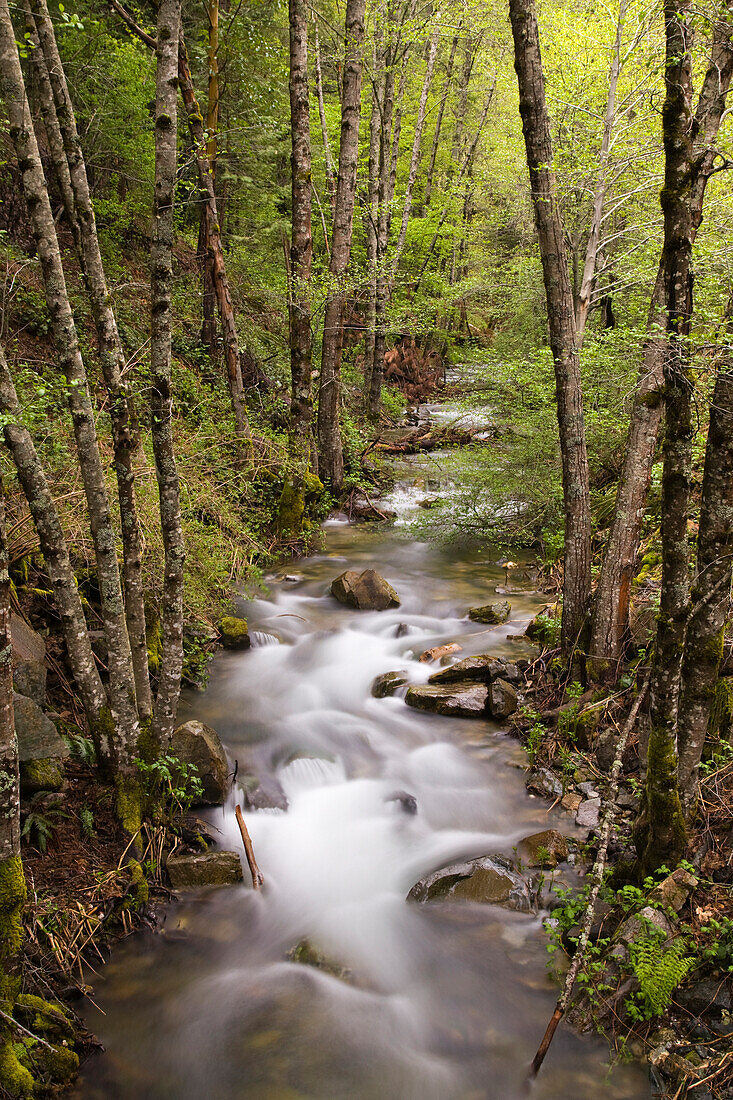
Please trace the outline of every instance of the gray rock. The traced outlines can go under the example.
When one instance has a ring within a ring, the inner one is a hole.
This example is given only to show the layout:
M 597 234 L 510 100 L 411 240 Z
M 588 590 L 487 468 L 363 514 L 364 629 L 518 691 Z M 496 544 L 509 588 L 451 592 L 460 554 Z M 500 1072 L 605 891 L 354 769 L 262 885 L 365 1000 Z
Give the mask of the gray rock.
M 233 851 L 215 851 L 193 854 L 177 854 L 169 857 L 166 863 L 166 867 L 173 889 L 178 890 L 189 890 L 205 887 L 231 885 L 243 880 L 241 862 L 238 854 Z
M 554 800 L 562 797 L 563 791 L 562 781 L 546 768 L 529 771 L 525 780 L 525 786 L 529 792 L 549 799 Z
M 13 698 L 15 725 L 18 742 L 19 762 L 43 760 L 50 758 L 63 759 L 69 755 L 69 749 L 50 720 L 33 700 L 22 695 L 14 693 Z
M 289 804 L 282 786 L 275 779 L 269 779 L 265 782 L 257 785 L 252 789 L 245 789 L 243 793 L 246 808 L 253 810 L 270 810 L 287 811 Z
M 225 801 L 229 788 L 229 770 L 226 755 L 217 733 L 211 728 L 198 721 L 192 720 L 178 727 L 172 734 L 170 745 L 172 753 L 184 763 L 195 766 L 203 787 L 202 804 L 219 805 Z
M 693 890 L 698 884 L 698 879 L 688 871 L 681 867 L 677 869 L 660 882 L 650 895 L 650 900 L 658 903 L 677 912 L 681 910 Z
M 518 699 L 516 689 L 507 681 L 503 679 L 495 679 L 490 687 L 489 702 L 489 708 L 492 718 L 503 719 L 516 712 L 518 708 Z
M 373 569 L 368 569 L 359 574 L 352 570 L 345 571 L 331 583 L 330 592 L 341 603 L 356 609 L 381 611 L 400 606 L 400 600 L 392 586 Z
M 408 673 L 403 670 L 390 672 L 378 675 L 372 683 L 371 690 L 371 695 L 376 698 L 383 698 L 394 695 L 398 689 L 408 683 Z
M 501 659 L 487 654 L 482 654 L 465 658 L 431 675 L 428 683 L 435 684 L 446 684 L 464 681 L 474 681 L 488 683 L 499 676 L 506 677 L 507 662 Z
M 452 864 L 428 875 L 413 886 L 408 895 L 408 901 L 423 902 L 445 899 L 471 901 L 486 904 L 499 904 L 523 913 L 532 911 L 536 903 L 534 882 L 515 871 L 507 861 L 495 856 L 485 856 L 473 860 Z
M 13 688 L 20 695 L 27 697 L 40 706 L 45 705 L 47 671 L 45 641 L 21 616 L 11 613 Z
M 618 939 L 622 945 L 628 947 L 634 942 L 648 936 L 649 932 L 648 924 L 651 924 L 667 937 L 671 935 L 674 930 L 672 924 L 663 912 L 648 905 L 640 911 L 638 915 L 629 917 L 621 926 L 618 933 Z
M 419 709 L 443 715 L 470 718 L 485 718 L 489 689 L 484 683 L 460 682 L 454 684 L 442 685 L 430 684 L 416 685 L 409 688 L 406 695 L 407 704 Z
M 733 984 L 730 977 L 719 979 L 706 979 L 698 982 L 688 988 L 680 990 L 675 994 L 675 999 L 697 1017 L 703 1013 L 714 1012 L 720 1013 L 733 1011 Z
M 410 815 L 415 815 L 418 811 L 418 806 L 416 798 L 409 793 L 403 790 L 399 790 L 394 792 L 385 798 L 385 802 L 389 803 L 394 802 L 398 804 L 403 812 Z
M 578 826 L 592 830 L 598 828 L 601 803 L 600 798 L 591 798 L 584 801 L 580 806 L 576 814 L 576 823 Z
M 555 867 L 558 862 L 565 861 L 568 857 L 569 852 L 567 839 L 555 829 L 548 829 L 531 835 L 522 839 L 517 846 L 517 857 L 521 860 L 523 865 L 529 867 Z
M 511 604 L 507 601 L 501 601 L 495 603 L 479 607 L 471 608 L 468 613 L 468 617 L 473 621 L 481 623 L 492 624 L 500 624 L 507 621 L 511 612 Z
M 593 782 L 586 781 L 578 784 L 578 788 L 585 797 L 589 799 L 599 798 L 598 792 Z

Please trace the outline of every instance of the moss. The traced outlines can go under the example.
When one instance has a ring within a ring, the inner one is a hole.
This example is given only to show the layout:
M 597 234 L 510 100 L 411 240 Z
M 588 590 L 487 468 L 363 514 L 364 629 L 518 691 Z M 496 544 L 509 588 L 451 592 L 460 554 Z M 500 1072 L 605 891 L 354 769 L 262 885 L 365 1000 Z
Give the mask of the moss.
M 707 738 L 711 741 L 725 740 L 730 742 L 733 729 L 733 677 L 721 677 L 716 683 L 714 690 L 707 730 Z
M 56 1086 L 68 1086 L 76 1078 L 79 1068 L 79 1057 L 74 1051 L 63 1045 L 54 1045 L 52 1049 L 39 1045 L 33 1050 L 33 1061 L 46 1076 L 50 1078 Z
M 43 791 L 57 791 L 62 787 L 64 780 L 64 774 L 58 760 L 51 758 L 42 758 L 42 759 L 26 761 L 21 764 L 21 787 L 24 793 L 33 793 Z
M 7 1015 L 12 1014 L 21 983 L 16 973 L 17 960 L 22 948 L 23 936 L 22 915 L 26 897 L 26 886 L 22 863 L 20 856 L 13 856 L 0 862 L 0 1006 Z M 11 1034 L 6 1025 L 0 1028 L 0 1084 L 12 1098 L 32 1097 L 35 1093 L 35 1085 L 32 1075 L 18 1060 Z
M 296 536 L 301 532 L 305 510 L 305 496 L 303 488 L 295 485 L 293 481 L 286 481 L 283 487 L 278 505 L 276 528 L 280 535 L 287 535 Z
M 139 777 L 130 775 L 117 775 L 116 780 L 116 810 L 118 819 L 124 830 L 131 836 L 137 836 L 141 828 L 142 814 L 142 791 Z
M 138 860 L 132 859 L 127 862 L 126 868 L 130 876 L 131 883 L 122 907 L 127 910 L 137 911 L 144 907 L 149 901 L 149 886 L 142 867 Z
M 137 741 L 137 755 L 145 764 L 153 764 L 160 754 L 160 745 L 152 730 L 152 720 L 149 718 L 140 722 L 140 729 Z
M 248 624 L 245 619 L 235 616 L 225 616 L 220 620 L 219 627 L 220 633 L 225 637 L 231 639 L 240 639 L 248 634 Z
M 148 668 L 151 673 L 155 675 L 159 674 L 162 657 L 162 634 L 160 621 L 156 620 L 154 624 L 147 632 L 147 648 Z
M 32 1031 L 50 1040 L 58 1041 L 69 1040 L 73 1041 L 76 1037 L 76 1031 L 63 1005 L 56 1001 L 50 1002 L 32 994 L 20 994 L 16 1002 L 16 1016 Z
M 685 851 L 686 841 L 686 829 L 680 801 L 677 774 L 677 756 L 674 734 L 662 723 L 652 725 L 649 737 L 645 807 L 645 841 L 641 861 L 642 874 L 651 874 L 664 864 L 676 866 Z
M 109 765 L 110 747 L 114 744 L 115 736 L 115 724 L 110 708 L 106 706 L 101 709 L 97 721 L 90 730 L 96 753 L 97 759 L 100 763 L 103 772 L 108 771 Z

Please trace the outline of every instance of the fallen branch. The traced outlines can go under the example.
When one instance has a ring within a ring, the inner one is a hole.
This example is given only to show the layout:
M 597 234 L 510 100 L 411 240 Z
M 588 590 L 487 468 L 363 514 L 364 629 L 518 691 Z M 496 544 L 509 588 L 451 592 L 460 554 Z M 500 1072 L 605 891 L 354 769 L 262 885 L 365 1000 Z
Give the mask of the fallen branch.
M 375 445 L 375 449 L 387 454 L 411 454 L 421 451 L 430 451 L 445 446 L 458 446 L 467 444 L 471 442 L 475 433 L 475 429 L 467 429 L 449 428 L 446 429 L 422 433 L 416 432 L 399 441 L 393 442 L 380 442 Z
M 240 806 L 238 804 L 235 808 L 235 815 L 240 831 L 244 848 L 252 878 L 253 889 L 257 891 L 261 889 L 264 885 L 264 878 L 258 867 L 254 854 L 253 845 L 244 820 Z
M 650 682 L 650 673 L 646 678 L 633 705 L 618 739 L 615 757 L 610 776 L 610 782 L 603 811 L 603 821 L 600 833 L 600 844 L 590 878 L 592 883 L 582 929 L 571 965 L 566 977 L 564 986 L 542 1040 L 529 1069 L 528 1077 L 532 1081 L 537 1075 L 548 1051 L 558 1025 L 566 1010 L 579 972 L 585 956 L 595 915 L 595 909 L 605 870 L 609 840 L 615 817 L 615 801 L 617 797 L 623 756 L 629 737 Z

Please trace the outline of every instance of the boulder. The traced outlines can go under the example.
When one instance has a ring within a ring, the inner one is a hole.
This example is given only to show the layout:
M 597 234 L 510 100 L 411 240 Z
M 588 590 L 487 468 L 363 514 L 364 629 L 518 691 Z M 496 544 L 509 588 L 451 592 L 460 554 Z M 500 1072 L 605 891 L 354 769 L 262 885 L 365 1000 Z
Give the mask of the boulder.
M 500 678 L 493 681 L 489 690 L 489 709 L 492 717 L 496 719 L 504 719 L 517 711 L 518 707 L 518 698 L 516 688 L 505 680 Z
M 409 815 L 415 815 L 418 811 L 418 806 L 416 798 L 411 794 L 403 790 L 398 790 L 385 797 L 385 803 L 394 803 L 398 805 L 401 811 Z
M 20 764 L 20 782 L 21 792 L 25 795 L 29 795 L 44 791 L 59 791 L 63 785 L 64 773 L 60 761 L 52 757 L 26 761 Z
M 681 1004 L 696 1016 L 713 1013 L 719 1014 L 733 1012 L 733 987 L 729 977 L 704 979 L 685 989 L 678 990 L 675 995 L 675 1001 Z
M 39 706 L 45 705 L 47 671 L 45 641 L 21 616 L 11 613 L 13 688 L 18 694 L 29 698 Z
M 289 808 L 288 800 L 282 787 L 278 781 L 269 777 L 265 782 L 249 788 L 243 788 L 243 794 L 245 807 L 250 810 L 274 810 L 284 812 Z
M 511 612 L 511 604 L 507 601 L 502 601 L 479 607 L 471 608 L 468 613 L 468 617 L 473 621 L 493 625 L 502 624 L 508 620 Z
M 530 835 L 522 839 L 517 846 L 517 857 L 521 860 L 523 865 L 529 867 L 555 867 L 558 862 L 564 861 L 568 858 L 569 852 L 567 839 L 555 829 L 548 829 Z
M 25 696 L 14 693 L 13 700 L 15 726 L 18 742 L 18 756 L 21 763 L 29 761 L 45 760 L 49 758 L 62 759 L 69 755 L 68 746 L 59 734 L 54 725 L 33 700 Z
M 394 695 L 401 687 L 408 683 L 408 673 L 403 670 L 398 671 L 388 672 L 376 677 L 372 683 L 371 688 L 371 695 L 376 698 L 383 698 Z
M 485 718 L 489 689 L 485 684 L 466 682 L 459 682 L 451 685 L 416 685 L 409 688 L 406 695 L 407 704 L 419 709 L 443 715 L 470 718 Z
M 525 786 L 530 793 L 552 800 L 561 799 L 563 794 L 563 785 L 559 778 L 546 768 L 529 771 L 525 780 Z
M 229 790 L 229 769 L 226 755 L 217 733 L 211 728 L 198 721 L 192 720 L 180 726 L 173 732 L 170 743 L 170 750 L 182 763 L 195 766 L 203 787 L 202 804 L 218 805 L 224 802 Z
M 239 650 L 248 649 L 251 644 L 247 622 L 244 618 L 233 615 L 222 617 L 218 627 L 220 639 L 223 646 L 230 649 Z
M 498 904 L 522 912 L 531 912 L 536 905 L 535 883 L 515 871 L 507 861 L 495 856 L 485 856 L 468 861 L 453 864 L 432 873 L 415 884 L 408 894 L 408 901 L 423 902 L 446 899 L 471 901 L 486 904 Z
M 576 813 L 576 824 L 581 827 L 593 830 L 598 828 L 601 804 L 600 798 L 591 798 L 582 802 Z
M 431 675 L 428 683 L 435 684 L 447 684 L 462 681 L 474 681 L 487 683 L 499 676 L 504 676 L 508 664 L 502 659 L 486 654 L 482 654 L 465 658 L 446 668 Z
M 330 588 L 331 594 L 340 602 L 355 609 L 381 611 L 400 606 L 400 600 L 392 586 L 373 569 L 368 569 L 360 573 L 348 569 L 333 581 Z
M 202 853 L 185 853 L 168 856 L 166 867 L 173 890 L 190 890 L 205 887 L 231 885 L 243 880 L 241 862 L 238 854 L 233 851 L 209 851 Z
M 681 910 L 693 890 L 698 884 L 698 880 L 693 874 L 679 866 L 675 871 L 666 877 L 650 894 L 650 900 L 659 903 L 666 908 L 670 908 L 677 912 Z

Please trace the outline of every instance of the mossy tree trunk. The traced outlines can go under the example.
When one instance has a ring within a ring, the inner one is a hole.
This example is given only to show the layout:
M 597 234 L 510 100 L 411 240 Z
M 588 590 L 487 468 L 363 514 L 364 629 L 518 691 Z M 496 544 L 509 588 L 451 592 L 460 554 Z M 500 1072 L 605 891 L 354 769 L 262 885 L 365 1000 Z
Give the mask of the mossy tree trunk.
M 358 147 L 365 24 L 365 0 L 347 0 L 345 15 L 345 52 L 341 120 L 341 134 L 329 273 L 331 285 L 325 308 L 318 414 L 319 475 L 338 494 L 343 486 L 343 451 L 340 433 L 341 358 L 343 333 L 343 316 L 346 302 L 345 281 L 351 250 L 358 156 Z
M 132 655 L 138 711 L 141 722 L 150 721 L 152 704 L 148 667 L 145 612 L 142 572 L 142 539 L 136 501 L 134 459 L 138 444 L 135 419 L 131 412 L 129 388 L 125 378 L 125 359 L 103 265 L 84 158 L 69 90 L 45 0 L 27 0 L 30 33 L 37 47 L 30 51 L 44 124 L 58 178 L 63 181 L 68 176 L 69 186 L 61 186 L 66 213 L 77 243 L 77 250 L 95 325 L 99 355 L 108 396 L 122 536 L 125 612 Z
M 693 815 L 697 799 L 697 777 L 715 692 L 723 646 L 723 629 L 730 612 L 731 570 L 733 559 L 733 351 L 733 298 L 728 305 L 727 345 L 721 353 L 710 410 L 710 418 L 705 457 L 697 550 L 696 574 L 691 593 L 691 612 L 687 627 L 682 667 L 677 727 L 680 795 L 688 819 Z
M 12 657 L 10 629 L 10 581 L 5 519 L 4 488 L 0 477 L 0 1007 L 6 1016 L 12 1016 L 16 998 L 20 990 L 20 960 L 23 938 L 22 915 L 26 897 L 26 887 L 20 852 L 20 802 L 18 752 L 14 724 L 13 700 Z M 24 1098 L 34 1096 L 34 1082 L 32 1076 L 18 1061 L 13 1046 L 14 1037 L 6 1021 L 0 1019 L 0 1086 L 13 1098 Z
M 661 255 L 648 317 L 647 334 L 637 390 L 632 407 L 615 510 L 596 591 L 590 646 L 594 674 L 603 679 L 616 680 L 628 634 L 631 584 L 639 548 L 645 508 L 663 409 L 664 361 L 666 342 L 657 332 L 665 326 L 665 259 Z M 692 244 L 702 221 L 705 193 L 715 162 L 715 144 L 733 73 L 733 44 L 731 40 L 731 5 L 728 1 L 714 20 L 710 57 L 699 95 L 692 127 L 693 155 L 690 166 L 690 195 Z
M 664 12 L 666 43 L 665 74 L 665 98 L 662 115 L 665 171 L 661 201 L 664 218 L 663 260 L 667 339 L 664 364 L 665 408 L 661 518 L 662 564 L 660 607 L 652 666 L 650 727 L 644 807 L 646 834 L 641 860 L 644 872 L 651 872 L 665 862 L 674 866 L 685 850 L 685 828 L 678 787 L 677 722 L 681 661 L 689 602 L 689 549 L 687 532 L 692 454 L 692 405 L 693 381 L 690 369 L 688 343 L 692 310 L 691 254 L 693 237 L 690 186 L 693 149 L 691 0 L 666 0 Z
M 591 531 L 589 477 L 579 359 L 576 336 L 573 296 L 565 250 L 562 217 L 556 200 L 552 149 L 537 21 L 534 0 L 510 0 L 510 16 L 514 41 L 515 65 L 519 87 L 520 107 L 532 198 L 540 248 L 547 306 L 550 343 L 555 367 L 556 397 L 562 467 L 564 514 L 564 573 L 561 644 L 566 655 L 574 648 L 581 631 L 589 603 L 591 580 Z
M 151 431 L 159 491 L 161 527 L 165 554 L 161 631 L 162 646 L 159 683 L 154 706 L 153 733 L 156 744 L 164 745 L 172 735 L 179 700 L 183 659 L 183 592 L 185 551 L 181 521 L 179 479 L 174 449 L 172 428 L 173 412 L 171 374 L 172 338 L 173 223 L 177 157 L 177 121 L 178 57 L 181 16 L 181 0 L 160 0 L 157 23 L 155 126 L 155 176 L 151 254 Z
M 68 400 L 93 540 L 108 656 L 110 707 L 93 730 L 100 759 L 114 770 L 120 757 L 125 758 L 138 741 L 139 727 L 130 642 L 127 628 L 114 531 L 89 386 L 66 286 L 58 239 L 26 94 L 15 35 L 6 0 L 0 6 L 0 77 L 9 123 L 9 135 L 16 154 L 26 203 L 43 277 L 46 301 L 51 319 L 51 330 L 59 364 L 66 378 Z
M 312 195 L 309 92 L 308 80 L 307 9 L 304 0 L 289 0 L 289 16 L 291 148 L 292 231 L 290 253 L 289 326 L 291 373 L 290 443 L 292 452 L 308 465 L 313 448 L 312 421 L 312 341 L 310 299 L 311 288 L 312 244 L 311 204 Z

